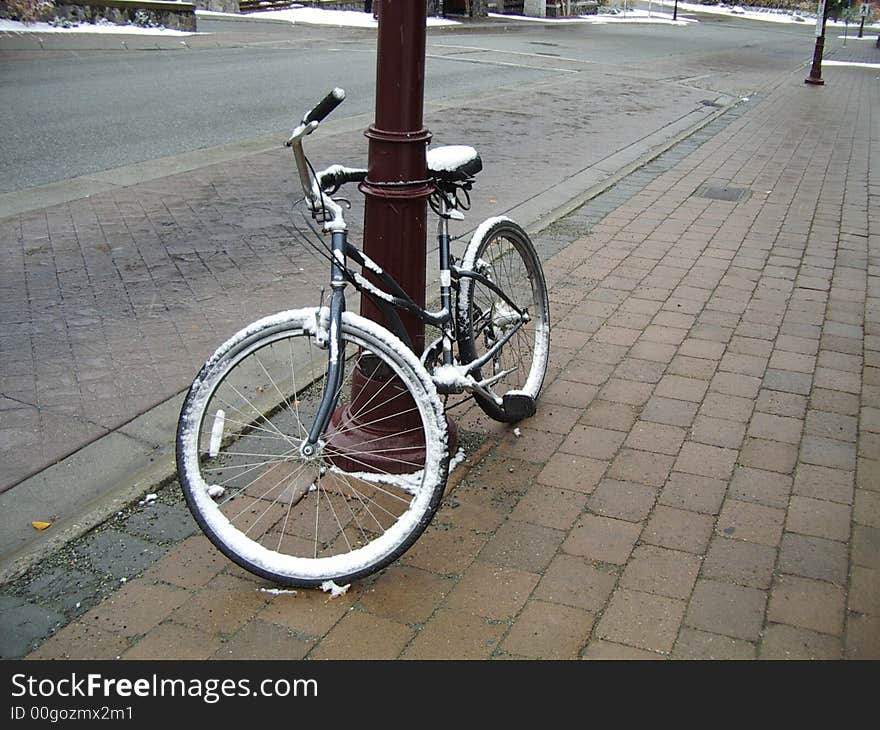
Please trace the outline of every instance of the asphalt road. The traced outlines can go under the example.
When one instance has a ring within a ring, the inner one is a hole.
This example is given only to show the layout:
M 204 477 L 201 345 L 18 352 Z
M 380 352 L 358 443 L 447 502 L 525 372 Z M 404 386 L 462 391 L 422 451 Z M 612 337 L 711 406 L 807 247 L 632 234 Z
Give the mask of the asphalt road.
M 190 151 L 247 140 L 290 128 L 298 114 L 336 85 L 345 86 L 349 100 L 333 118 L 369 113 L 373 106 L 376 60 L 374 31 L 296 26 L 251 26 L 230 34 L 228 24 L 201 23 L 200 30 L 215 30 L 211 35 L 155 40 L 132 38 L 125 49 L 117 37 L 70 40 L 63 49 L 59 40 L 45 35 L 38 49 L 33 41 L 0 36 L 0 182 L 0 194 Z M 680 83 L 734 96 L 750 93 L 768 67 L 786 68 L 809 59 L 813 43 L 810 28 L 704 17 L 703 22 L 685 27 L 658 25 L 539 25 L 516 21 L 493 28 L 430 32 L 427 46 L 426 101 L 472 95 L 549 79 L 599 72 L 634 78 Z M 614 104 L 614 99 L 597 99 L 596 104 Z M 32 51 L 20 45 L 30 41 Z

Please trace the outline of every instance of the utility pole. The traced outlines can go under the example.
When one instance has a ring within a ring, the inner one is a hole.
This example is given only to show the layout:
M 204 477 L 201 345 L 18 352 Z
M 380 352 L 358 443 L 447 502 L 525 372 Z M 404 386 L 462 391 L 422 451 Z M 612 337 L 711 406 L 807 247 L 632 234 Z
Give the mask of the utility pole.
M 863 30 L 865 21 L 869 11 L 870 7 L 868 3 L 862 3 L 860 10 L 860 25 L 858 34 L 858 38 L 863 38 Z
M 811 85 L 824 85 L 824 81 L 821 77 L 821 63 L 824 50 L 824 41 L 827 12 L 828 9 L 826 0 L 821 0 L 817 16 L 816 33 L 816 41 L 812 63 L 809 76 L 804 82 Z
M 677 20 L 677 12 L 678 0 L 675 0 L 674 5 L 673 21 Z

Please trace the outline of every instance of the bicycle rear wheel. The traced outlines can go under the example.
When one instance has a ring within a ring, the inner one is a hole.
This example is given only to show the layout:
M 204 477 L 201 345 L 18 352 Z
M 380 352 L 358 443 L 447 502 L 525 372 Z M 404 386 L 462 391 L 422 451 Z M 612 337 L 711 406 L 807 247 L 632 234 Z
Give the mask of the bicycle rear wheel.
M 477 272 L 493 283 L 518 309 L 528 314 L 528 321 L 523 321 L 503 298 L 484 283 L 469 277 L 461 277 L 458 304 L 459 349 L 464 363 L 485 355 L 493 345 L 514 332 L 508 341 L 473 375 L 476 380 L 496 379 L 487 386 L 493 397 L 489 398 L 478 392 L 473 393 L 475 400 L 488 416 L 501 422 L 514 422 L 531 413 L 542 386 L 548 364 L 550 332 L 548 295 L 542 268 L 537 254 L 526 232 L 510 219 L 501 217 L 488 220 L 477 229 L 464 253 L 461 270 Z
M 415 356 L 386 330 L 352 313 L 342 315 L 345 379 L 339 391 L 339 407 L 319 443 L 319 453 L 306 458 L 300 450 L 315 417 L 326 386 L 327 353 L 316 340 L 318 309 L 294 310 L 260 320 L 233 337 L 205 364 L 189 391 L 180 416 L 177 439 L 178 474 L 189 508 L 205 534 L 227 557 L 253 573 L 285 585 L 317 586 L 326 581 L 349 582 L 386 566 L 411 546 L 429 523 L 442 497 L 448 466 L 446 425 L 436 390 Z

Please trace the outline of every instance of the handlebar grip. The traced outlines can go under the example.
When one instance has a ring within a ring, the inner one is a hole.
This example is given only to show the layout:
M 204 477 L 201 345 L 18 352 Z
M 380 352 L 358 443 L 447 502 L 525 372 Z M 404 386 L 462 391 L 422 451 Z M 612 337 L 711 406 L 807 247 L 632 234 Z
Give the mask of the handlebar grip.
M 321 122 L 345 99 L 345 91 L 340 87 L 335 88 L 311 110 L 303 117 L 303 124 L 308 124 L 312 122 Z
M 362 182 L 367 177 L 367 170 L 363 169 L 354 169 L 342 167 L 337 165 L 327 169 L 319 174 L 319 183 L 322 189 L 326 192 L 330 190 L 334 191 L 343 185 L 352 182 Z

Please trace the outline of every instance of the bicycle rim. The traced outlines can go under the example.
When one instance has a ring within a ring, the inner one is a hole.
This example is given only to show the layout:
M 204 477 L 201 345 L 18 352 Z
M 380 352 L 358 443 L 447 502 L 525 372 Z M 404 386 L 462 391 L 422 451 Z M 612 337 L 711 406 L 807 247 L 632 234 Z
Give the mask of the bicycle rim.
M 188 505 L 205 533 L 224 554 L 249 571 L 286 585 L 314 586 L 328 580 L 350 581 L 382 568 L 403 553 L 427 526 L 442 496 L 448 462 L 445 425 L 436 392 L 412 354 L 399 351 L 404 346 L 382 329 L 350 313 L 344 316 L 342 334 L 346 366 L 337 412 L 322 437 L 320 455 L 308 458 L 299 453 L 326 387 L 327 354 L 314 341 L 315 310 L 300 310 L 279 321 L 271 318 L 229 341 L 205 367 L 191 389 L 182 411 L 178 435 L 178 468 Z

